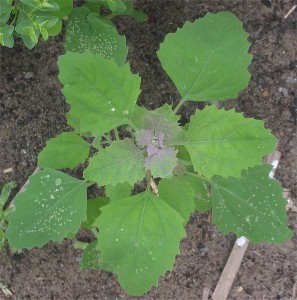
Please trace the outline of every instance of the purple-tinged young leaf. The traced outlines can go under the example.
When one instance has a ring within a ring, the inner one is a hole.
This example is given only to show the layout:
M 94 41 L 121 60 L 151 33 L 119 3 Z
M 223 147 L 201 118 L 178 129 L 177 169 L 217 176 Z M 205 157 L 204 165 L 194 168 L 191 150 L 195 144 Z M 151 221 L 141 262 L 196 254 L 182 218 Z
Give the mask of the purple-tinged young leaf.
M 147 148 L 148 157 L 149 156 L 150 156 L 158 153 L 159 149 L 155 146 L 153 144 L 149 144 Z
M 172 172 L 176 166 L 177 164 L 177 160 L 178 160 L 176 156 L 177 152 L 171 147 L 165 147 L 162 149 L 158 149 L 157 153 L 154 154 L 149 156 L 145 159 L 145 163 L 144 165 L 146 169 L 150 171 L 154 178 L 159 177 L 163 178 L 167 177 L 171 177 L 173 175 Z
M 145 129 L 147 130 L 142 130 L 136 134 L 136 138 L 137 144 L 141 147 L 147 146 L 151 141 L 153 137 L 153 131 L 151 130 L 149 130 Z
M 147 113 L 142 116 L 142 122 L 143 128 L 151 130 L 158 134 L 162 134 L 163 138 L 160 139 L 160 136 L 157 136 L 159 143 L 163 143 L 164 138 L 166 142 L 170 142 L 176 139 L 176 137 L 182 130 L 178 123 L 179 116 L 175 115 L 171 107 L 167 103 L 165 105 L 153 111 L 147 111 Z
M 164 133 L 163 133 L 160 131 L 158 131 L 156 135 L 157 135 L 157 136 L 159 147 L 163 148 L 164 146 L 164 135 L 165 137 Z

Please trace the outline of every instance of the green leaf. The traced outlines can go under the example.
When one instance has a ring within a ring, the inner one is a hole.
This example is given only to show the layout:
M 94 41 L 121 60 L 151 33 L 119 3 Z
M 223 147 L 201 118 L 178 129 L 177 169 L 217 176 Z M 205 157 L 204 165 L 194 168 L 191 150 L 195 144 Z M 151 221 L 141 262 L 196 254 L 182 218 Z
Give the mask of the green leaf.
M 165 39 L 158 52 L 158 56 L 163 67 L 177 87 L 179 92 L 183 100 L 206 101 L 214 100 L 217 101 L 236 98 L 239 92 L 246 87 L 250 78 L 250 75 L 247 69 L 252 59 L 252 55 L 248 54 L 249 44 L 247 40 L 248 34 L 242 29 L 242 24 L 235 15 L 229 12 L 221 12 L 216 14 L 209 13 L 203 18 L 192 23 L 186 22 L 183 28 L 179 29 L 174 33 L 168 34 Z
M 108 147 L 102 150 L 89 160 L 89 164 L 84 173 L 84 178 L 87 180 L 96 182 L 100 186 L 108 185 L 110 184 L 114 186 L 123 182 L 128 182 L 131 186 L 138 181 L 143 179 L 146 174 L 143 167 L 144 161 L 144 156 L 143 151 L 136 147 L 130 139 L 126 139 L 119 141 L 115 141 Z
M 107 265 L 103 263 L 101 255 L 101 251 L 97 250 L 98 240 L 94 240 L 96 241 L 91 242 L 85 249 L 83 253 L 82 260 L 81 259 L 80 265 L 81 269 L 93 269 L 97 270 L 100 269 L 108 272 L 112 272 L 112 269 L 110 265 Z
M 62 22 L 60 18 L 55 25 L 47 30 L 48 31 L 48 35 L 51 36 L 56 36 L 61 32 L 62 28 Z
M 253 242 L 256 243 L 262 242 L 281 243 L 291 238 L 292 234 L 291 230 L 287 227 L 286 220 L 287 216 L 286 211 L 286 202 L 282 195 L 283 191 L 278 181 L 269 178 L 269 173 L 272 167 L 271 165 L 263 165 L 250 168 L 242 173 L 242 178 L 235 178 L 231 177 L 227 178 L 217 177 L 213 178 L 212 183 L 213 221 L 223 233 L 234 232 L 239 236 L 245 236 Z
M 191 185 L 195 192 L 194 200 L 195 204 L 195 209 L 201 212 L 205 212 L 210 210 L 212 207 L 212 203 L 208 191 L 207 183 L 201 179 L 195 176 L 191 175 L 187 175 L 182 178 L 187 181 L 191 184 Z
M 125 124 L 129 124 L 140 91 L 140 77 L 131 73 L 129 64 L 120 67 L 114 62 L 103 58 L 97 55 L 89 53 L 80 54 L 68 52 L 66 55 L 60 56 L 59 61 L 60 74 L 59 78 L 64 86 L 62 91 L 71 107 L 71 116 L 80 120 L 80 132 L 92 132 L 93 136 L 98 136 L 118 126 Z
M 124 2 L 125 1 L 119 0 L 109 0 L 105 1 L 110 10 L 115 14 L 124 14 L 127 10 L 126 6 Z
M 153 154 L 146 157 L 144 165 L 146 170 L 150 171 L 153 177 L 156 178 L 158 177 L 163 178 L 170 177 L 173 175 L 173 171 L 177 165 L 178 160 L 176 156 L 176 151 L 171 147 L 165 147 L 161 149 L 158 149 L 156 153 Z
M 153 111 L 148 111 L 141 117 L 142 125 L 142 129 L 146 129 L 153 130 L 156 132 L 160 132 L 164 134 L 164 141 L 168 146 L 171 141 L 175 140 L 180 133 L 182 132 L 182 128 L 178 124 L 180 117 L 173 112 L 172 107 L 166 104 L 158 108 Z
M 215 175 L 220 175 L 226 177 L 230 176 L 239 177 L 241 173 L 241 170 L 262 163 L 262 156 L 274 150 L 276 139 L 269 130 L 265 129 L 262 121 L 249 118 L 244 118 L 242 113 L 236 113 L 234 109 L 227 111 L 218 109 L 214 106 L 208 106 L 202 111 L 198 111 L 191 119 L 189 128 L 185 135 L 185 140 L 182 144 L 186 147 L 191 157 L 192 163 L 195 171 L 199 174 L 209 178 Z
M 61 134 L 53 138 L 48 141 L 46 146 L 41 152 L 38 157 L 38 166 L 42 168 L 48 167 L 53 169 L 74 168 L 84 162 L 87 158 L 89 154 L 90 149 L 90 145 L 83 139 L 79 136 L 73 132 L 62 132 Z
M 73 0 L 55 0 L 55 2 L 59 5 L 60 9 L 57 11 L 52 12 L 52 15 L 57 16 L 57 17 L 62 18 L 69 15 L 71 12 L 73 8 Z
M 195 208 L 194 200 L 195 192 L 193 188 L 190 183 L 186 181 L 183 177 L 178 177 L 174 176 L 170 179 L 163 179 L 159 182 L 158 187 L 158 193 L 161 199 L 171 206 L 174 209 L 184 218 L 185 222 L 187 222 L 191 214 Z
M 92 242 L 85 248 L 80 264 L 81 269 L 101 269 L 102 260 L 101 259 L 101 253 L 96 248 L 97 244 L 97 240 L 96 240 Z
M 107 185 L 105 189 L 105 193 L 107 197 L 111 199 L 111 201 L 129 197 L 131 194 L 132 188 L 133 188 L 129 183 L 125 182 L 121 183 L 120 183 L 114 186 L 112 185 Z
M 100 15 L 93 13 L 85 7 L 81 7 L 74 9 L 69 17 L 68 24 L 66 30 L 66 40 L 65 47 L 67 51 L 73 52 L 84 53 L 88 51 L 101 56 L 107 59 L 113 60 L 120 66 L 124 65 L 128 52 L 128 48 L 126 45 L 126 41 L 125 36 L 120 36 L 115 27 L 110 27 L 101 21 Z
M 11 14 L 11 12 L 13 8 L 11 4 L 12 4 L 12 0 L 3 0 L 5 1 L 1 1 L 0 8 L 0 23 L 5 23 L 10 20 L 9 19 Z
M 109 201 L 107 198 L 103 197 L 98 197 L 94 199 L 88 199 L 87 204 L 87 220 L 85 221 L 81 224 L 81 228 L 85 228 L 90 229 L 94 228 L 94 226 L 93 224 L 98 217 L 100 216 L 101 212 L 100 208 L 109 203 Z
M 69 234 L 75 234 L 86 217 L 87 203 L 87 191 L 85 182 L 74 178 L 61 172 L 49 169 L 40 171 L 29 177 L 29 181 L 25 188 L 25 191 L 18 194 L 14 199 L 15 210 L 9 218 L 9 225 L 6 233 L 6 237 L 11 247 L 17 249 L 27 248 L 29 249 L 35 246 L 41 247 L 50 241 L 60 241 Z
M 3 208 L 7 201 L 12 189 L 14 189 L 17 185 L 15 181 L 12 181 L 8 183 L 3 185 L 4 186 L 0 186 L 0 210 L 1 212 Z
M 102 214 L 96 223 L 100 230 L 99 235 L 97 248 L 101 253 L 103 263 L 111 266 L 113 272 L 117 274 L 121 285 L 130 295 L 140 295 L 151 289 L 151 286 L 158 286 L 158 277 L 167 271 L 172 269 L 175 260 L 175 256 L 179 253 L 179 242 L 186 234 L 183 227 L 184 221 L 180 215 L 159 197 L 153 195 L 150 191 L 146 191 L 135 196 L 123 199 L 120 201 L 112 201 L 102 209 Z

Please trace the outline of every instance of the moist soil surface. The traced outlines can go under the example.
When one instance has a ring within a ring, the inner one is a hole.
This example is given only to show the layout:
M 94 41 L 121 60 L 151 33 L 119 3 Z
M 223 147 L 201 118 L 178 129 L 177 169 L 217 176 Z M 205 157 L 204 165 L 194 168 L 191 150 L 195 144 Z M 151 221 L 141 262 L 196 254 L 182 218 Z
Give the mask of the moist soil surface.
M 289 189 L 296 204 L 297 154 L 296 116 L 297 102 L 297 10 L 285 19 L 284 15 L 295 4 L 293 0 L 207 1 L 191 1 L 143 0 L 135 4 L 149 16 L 148 22 L 139 22 L 129 17 L 116 18 L 115 23 L 120 33 L 126 36 L 129 49 L 128 59 L 134 73 L 139 73 L 142 79 L 142 91 L 139 102 L 148 108 L 153 109 L 165 103 L 176 104 L 179 98 L 178 92 L 161 67 L 156 52 L 167 33 L 174 32 L 187 21 L 193 21 L 209 12 L 231 11 L 237 15 L 250 35 L 250 51 L 254 57 L 250 67 L 251 79 L 248 87 L 234 100 L 227 101 L 223 107 L 234 108 L 246 116 L 261 119 L 279 140 L 279 149 L 282 155 L 276 176 L 284 188 Z M 0 47 L 0 70 L 1 74 L 0 91 L 0 184 L 15 180 L 20 188 L 35 169 L 37 157 L 48 139 L 69 128 L 66 123 L 65 114 L 69 109 L 60 90 L 61 86 L 58 80 L 57 57 L 63 53 L 63 34 L 46 42 L 41 42 L 32 50 L 27 50 L 19 40 L 12 49 Z M 24 250 L 21 254 L 11 254 L 7 247 L 0 254 L 0 283 L 6 286 L 12 293 L 11 299 L 133 299 L 122 290 L 114 275 L 101 271 L 81 271 L 78 264 L 83 252 L 73 249 L 71 241 L 64 241 L 60 243 L 50 243 L 41 249 Z M 177 258 L 173 270 L 160 278 L 159 286 L 144 295 L 141 299 L 201 299 L 204 286 L 208 286 L 213 291 L 236 238 L 232 233 L 224 237 L 208 220 L 208 214 L 194 213 L 186 227 L 188 235 L 181 243 L 181 253 Z M 288 224 L 295 234 L 291 240 L 281 245 L 259 244 L 249 246 L 228 299 L 291 299 L 297 279 L 297 212 L 288 211 Z M 180 111 L 187 121 L 199 104 L 188 102 Z M 12 172 L 6 174 L 2 171 L 12 167 Z M 0 290 L 0 299 L 5 299 L 5 294 Z

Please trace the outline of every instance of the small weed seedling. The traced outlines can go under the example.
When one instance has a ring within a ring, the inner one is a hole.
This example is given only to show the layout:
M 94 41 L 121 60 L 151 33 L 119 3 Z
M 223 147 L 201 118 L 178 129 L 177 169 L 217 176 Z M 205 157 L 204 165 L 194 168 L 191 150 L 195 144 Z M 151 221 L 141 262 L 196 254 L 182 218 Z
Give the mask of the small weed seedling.
M 46 41 L 49 36 L 56 36 L 62 31 L 62 19 L 72 19 L 71 13 L 73 9 L 73 0 L 0 0 L 0 45 L 12 48 L 14 44 L 14 37 L 20 37 L 28 48 L 31 49 L 37 44 L 40 36 Z M 101 23 L 112 27 L 113 25 L 110 19 L 115 16 L 120 15 L 130 15 L 140 20 L 145 20 L 146 16 L 140 11 L 134 10 L 133 5 L 134 0 L 85 0 L 84 7 L 92 11 L 92 15 L 89 20 L 95 19 L 100 20 Z M 107 11 L 104 16 L 101 14 L 102 10 Z
M 5 232 L 8 225 L 8 218 L 11 213 L 12 213 L 13 209 L 13 207 L 4 208 L 12 189 L 16 187 L 16 183 L 14 182 L 10 182 L 2 186 L 0 186 L 0 252 L 3 248 L 6 240 L 5 236 Z
M 124 38 L 109 32 L 101 32 L 105 44 L 97 43 L 96 36 L 90 37 L 99 23 L 88 8 L 80 8 L 80 13 L 68 24 L 66 45 L 67 53 L 59 58 L 60 80 L 64 87 L 62 91 L 71 108 L 67 116 L 69 125 L 74 128 L 74 132 L 64 132 L 49 141 L 38 157 L 39 172 L 31 176 L 24 192 L 18 194 L 14 200 L 15 210 L 10 217 L 6 236 L 11 247 L 16 249 L 40 247 L 51 241 L 59 241 L 75 233 L 81 228 L 88 228 L 96 234 L 96 239 L 85 248 L 81 264 L 82 268 L 102 269 L 116 274 L 121 285 L 131 295 L 141 295 L 157 284 L 159 276 L 173 268 L 175 257 L 179 252 L 179 243 L 186 235 L 185 226 L 192 212 L 212 210 L 212 219 L 222 233 L 234 232 L 239 236 L 243 235 L 255 243 L 263 242 L 282 243 L 293 235 L 286 225 L 286 205 L 279 182 L 268 177 L 272 166 L 262 164 L 263 156 L 274 150 L 276 139 L 260 120 L 244 118 L 242 113 L 220 109 L 213 105 L 196 112 L 184 127 L 179 124 L 178 110 L 185 101 L 220 101 L 236 98 L 239 92 L 247 86 L 250 76 L 247 69 L 253 57 L 248 52 L 249 44 L 241 23 L 233 14 L 226 12 L 207 15 L 194 23 L 186 22 L 183 28 L 167 35 L 158 52 L 158 56 L 163 67 L 178 89 L 181 99 L 175 110 L 167 104 L 151 112 L 136 104 L 140 91 L 140 76 L 131 73 L 129 64 L 125 63 L 127 51 Z M 88 164 L 83 174 L 83 181 L 57 170 L 77 167 L 88 159 Z M 106 196 L 87 200 L 87 188 L 94 184 L 105 187 Z M 135 194 L 135 187 L 140 181 L 147 185 L 143 191 Z M 82 18 L 91 20 L 90 26 L 79 28 Z M 152 192 L 150 185 L 157 182 L 158 192 Z M 96 153 L 89 158 L 91 148 L 97 149 Z

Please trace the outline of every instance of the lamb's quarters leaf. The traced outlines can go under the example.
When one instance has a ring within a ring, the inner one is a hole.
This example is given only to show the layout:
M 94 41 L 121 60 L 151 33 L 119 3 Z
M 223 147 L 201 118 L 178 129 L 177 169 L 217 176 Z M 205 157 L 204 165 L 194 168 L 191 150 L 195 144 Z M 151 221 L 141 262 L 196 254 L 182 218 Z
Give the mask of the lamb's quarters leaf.
M 58 171 L 49 169 L 45 169 L 29 177 L 29 182 L 25 187 L 25 191 L 18 194 L 14 199 L 15 210 L 9 218 L 9 224 L 6 235 L 10 245 L 13 249 L 31 248 L 35 246 L 41 247 L 50 241 L 59 241 L 71 234 L 76 234 L 82 222 L 86 220 L 87 202 L 87 190 L 85 182 Z
M 102 208 L 102 214 L 95 223 L 99 229 L 98 245 L 97 248 L 101 253 L 103 264 L 112 266 L 113 272 L 117 274 L 121 285 L 130 295 L 140 295 L 151 289 L 151 286 L 158 286 L 158 277 L 162 275 L 167 271 L 172 269 L 175 260 L 175 256 L 179 253 L 179 242 L 186 234 L 183 227 L 184 219 L 160 197 L 153 195 L 149 190 L 138 195 L 116 201 L 112 201 L 106 206 Z
M 101 258 L 101 254 L 99 250 L 96 249 L 98 240 L 94 240 L 96 241 L 93 241 L 84 249 L 82 258 L 80 264 L 80 268 L 83 269 L 101 269 L 102 262 Z
M 195 23 L 186 22 L 184 26 L 175 32 L 167 35 L 158 52 L 158 56 L 163 67 L 177 87 L 179 92 L 183 100 L 206 101 L 217 101 L 236 98 L 239 92 L 246 87 L 250 79 L 250 75 L 247 69 L 252 59 L 252 55 L 247 53 L 249 46 L 247 39 L 249 35 L 242 29 L 242 23 L 237 19 L 235 15 L 229 12 L 222 12 L 215 14 L 208 13 L 205 17 L 194 22 Z
M 264 128 L 264 122 L 250 118 L 244 118 L 242 113 L 236 113 L 234 109 L 228 111 L 217 109 L 214 105 L 208 107 L 192 116 L 188 130 L 185 135 L 185 141 L 181 143 L 186 147 L 190 155 L 194 169 L 198 174 L 203 175 L 209 179 L 215 175 L 240 177 L 241 170 L 252 166 L 261 164 L 263 156 L 273 151 L 277 139 L 272 135 L 270 131 Z
M 223 233 L 233 232 L 240 236 L 245 236 L 254 243 L 264 242 L 277 243 L 281 243 L 291 238 L 292 234 L 286 223 L 286 201 L 282 195 L 283 191 L 278 181 L 269 178 L 269 173 L 272 167 L 271 165 L 262 165 L 244 170 L 241 178 L 228 177 L 230 178 L 216 177 L 212 178 L 212 185 L 213 221 Z
M 83 53 L 88 51 L 108 59 L 114 60 L 118 65 L 124 65 L 128 51 L 128 47 L 126 45 L 126 40 L 125 36 L 120 36 L 115 27 L 106 26 L 100 19 L 101 18 L 99 14 L 93 13 L 86 7 L 78 7 L 73 9 L 73 10 L 69 17 L 66 29 L 66 38 L 65 47 L 67 51 L 74 52 Z
M 141 119 L 142 120 L 143 115 L 144 115 L 149 111 L 144 107 L 140 107 L 142 106 L 135 105 L 133 112 L 131 116 L 131 121 L 134 126 L 135 127 L 139 130 L 143 127 L 142 123 Z
M 187 175 L 183 177 L 184 180 L 190 183 L 195 192 L 194 200 L 195 204 L 195 209 L 201 212 L 205 212 L 210 210 L 212 208 L 212 204 L 210 196 L 208 192 L 208 187 L 206 182 L 199 178 L 195 176 L 189 175 Z
M 55 0 L 55 1 L 59 6 L 60 7 L 58 11 L 56 11 L 52 12 L 52 15 L 62 18 L 69 15 L 73 8 L 73 0 Z
M 180 116 L 176 115 L 173 111 L 171 105 L 166 104 L 158 108 L 153 111 L 148 111 L 143 115 L 141 119 L 142 123 L 142 129 L 152 130 L 156 132 L 161 132 L 164 136 L 164 142 L 168 145 L 171 141 L 176 139 L 178 135 L 182 132 L 182 128 L 180 127 L 178 123 Z
M 100 216 L 101 212 L 100 208 L 109 203 L 109 201 L 107 198 L 103 197 L 98 197 L 96 198 L 87 200 L 87 220 L 85 221 L 81 224 L 81 228 L 85 228 L 90 229 L 94 228 L 93 224 L 98 217 Z
M 171 147 L 164 147 L 164 148 L 156 150 L 156 153 L 154 153 L 145 158 L 145 162 L 144 165 L 146 170 L 150 171 L 153 177 L 156 178 L 158 177 L 163 178 L 170 177 L 173 175 L 173 171 L 176 166 L 177 166 L 177 162 L 178 160 L 176 156 L 177 152 Z
M 90 149 L 90 145 L 83 139 L 74 132 L 62 132 L 61 134 L 53 138 L 48 141 L 45 147 L 40 153 L 38 157 L 38 166 L 42 168 L 62 169 L 65 168 L 74 168 L 85 161 L 89 154 Z
M 64 86 L 62 91 L 71 107 L 71 117 L 76 118 L 80 120 L 80 132 L 91 132 L 93 136 L 98 136 L 118 126 L 131 123 L 131 117 L 133 113 L 140 90 L 140 77 L 131 73 L 129 64 L 120 67 L 113 61 L 104 59 L 98 55 L 90 53 L 73 53 L 70 52 L 60 57 L 58 62 L 60 70 L 59 79 Z
M 89 160 L 89 164 L 84 173 L 84 179 L 95 182 L 100 186 L 108 185 L 110 184 L 114 186 L 119 183 L 126 182 L 133 186 L 138 181 L 143 179 L 146 174 L 143 166 L 144 162 L 144 155 L 143 151 L 134 145 L 131 139 L 123 139 L 125 140 L 115 141 L 108 147 L 100 151 L 93 157 Z
M 111 185 L 107 185 L 105 188 L 105 193 L 108 198 L 112 201 L 115 200 L 129 197 L 133 188 L 128 182 L 122 182 L 124 183 L 119 183 L 116 185 L 115 186 Z
M 163 179 L 159 182 L 158 187 L 158 193 L 161 199 L 164 201 L 177 211 L 184 218 L 185 222 L 187 222 L 191 214 L 195 209 L 194 198 L 195 192 L 191 184 L 182 177 L 173 176 L 171 179 Z

